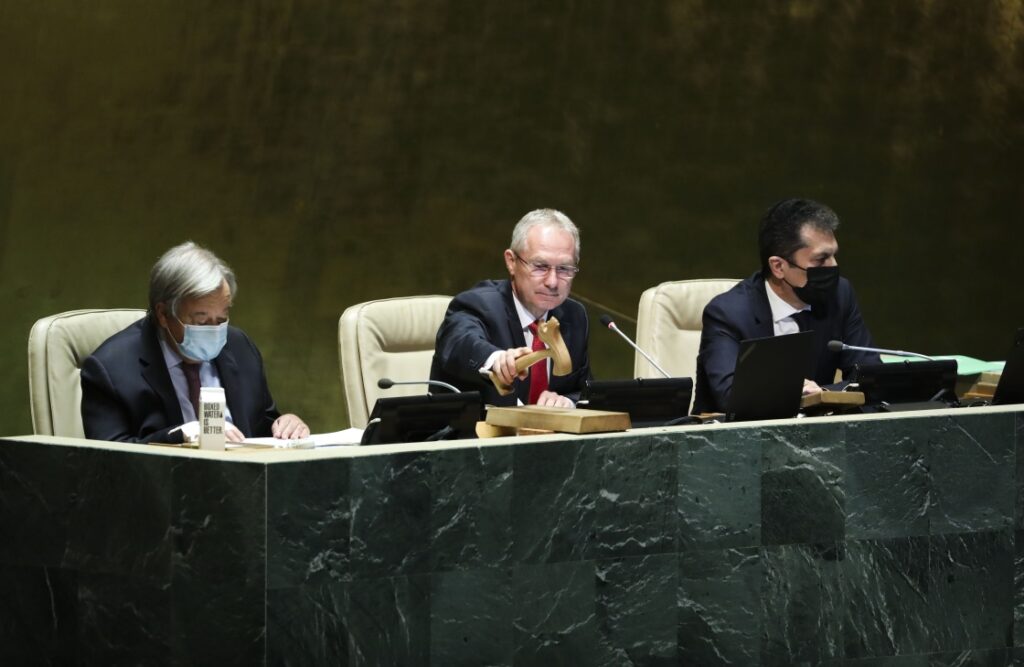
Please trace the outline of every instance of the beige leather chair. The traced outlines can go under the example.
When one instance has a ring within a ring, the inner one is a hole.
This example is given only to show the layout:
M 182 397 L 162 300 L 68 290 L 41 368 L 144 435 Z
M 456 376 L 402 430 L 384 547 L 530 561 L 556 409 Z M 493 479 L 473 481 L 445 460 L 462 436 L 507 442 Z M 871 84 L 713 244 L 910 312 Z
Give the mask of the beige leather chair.
M 80 367 L 83 361 L 103 342 L 112 335 L 143 317 L 147 311 L 138 309 L 90 309 L 64 312 L 38 320 L 31 329 L 28 344 L 29 389 L 33 429 L 36 434 L 75 437 L 84 437 L 81 415 Z
M 346 309 L 339 320 L 339 355 L 341 376 L 351 427 L 365 428 L 372 408 L 378 398 L 385 396 L 422 395 L 428 392 L 427 385 L 405 385 L 383 390 L 377 387 L 378 380 L 385 377 L 397 381 L 428 380 L 437 332 L 452 296 L 432 295 L 384 299 L 357 304 Z
M 696 377 L 696 364 L 702 328 L 702 315 L 705 305 L 714 297 L 728 290 L 739 281 L 735 279 L 703 279 L 666 282 L 645 291 L 641 296 L 638 312 L 637 345 L 651 356 L 666 372 L 675 377 Z M 663 377 L 641 354 L 635 353 L 634 371 L 635 377 Z

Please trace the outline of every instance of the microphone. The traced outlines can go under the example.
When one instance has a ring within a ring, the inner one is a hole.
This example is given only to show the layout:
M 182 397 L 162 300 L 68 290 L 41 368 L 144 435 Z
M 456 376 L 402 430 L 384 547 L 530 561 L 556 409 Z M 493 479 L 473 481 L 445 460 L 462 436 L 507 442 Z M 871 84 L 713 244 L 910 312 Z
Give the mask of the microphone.
M 827 349 L 832 352 L 840 352 L 849 350 L 871 352 L 895 356 L 921 358 L 932 361 L 935 359 L 923 354 L 898 350 L 848 345 L 838 340 L 832 340 L 827 343 Z
M 599 319 L 601 323 L 611 330 L 615 332 L 620 336 L 631 346 L 638 352 L 655 368 L 666 378 L 672 377 L 662 368 L 645 352 L 640 348 L 627 336 L 617 327 L 610 315 L 604 314 Z
M 455 393 L 463 393 L 456 387 L 446 382 L 431 380 L 409 381 L 394 381 L 388 378 L 382 378 L 378 380 L 377 386 L 382 389 L 389 389 L 396 385 L 413 385 L 424 384 L 432 386 L 437 386 L 445 388 Z

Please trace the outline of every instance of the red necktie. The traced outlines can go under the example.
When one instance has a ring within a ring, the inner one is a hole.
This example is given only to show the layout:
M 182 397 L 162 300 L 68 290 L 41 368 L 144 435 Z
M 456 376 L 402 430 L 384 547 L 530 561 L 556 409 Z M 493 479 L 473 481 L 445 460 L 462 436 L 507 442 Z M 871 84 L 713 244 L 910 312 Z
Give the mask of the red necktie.
M 548 389 L 547 359 L 545 358 L 533 365 L 530 371 L 530 386 L 528 404 L 536 404 L 540 394 Z M 547 349 L 545 345 L 538 336 L 538 323 L 534 322 L 528 326 L 533 335 L 532 349 L 535 351 Z
M 188 385 L 189 399 L 194 409 L 196 419 L 200 418 L 199 409 L 200 381 L 199 370 L 199 364 L 194 364 L 183 362 L 182 367 Z

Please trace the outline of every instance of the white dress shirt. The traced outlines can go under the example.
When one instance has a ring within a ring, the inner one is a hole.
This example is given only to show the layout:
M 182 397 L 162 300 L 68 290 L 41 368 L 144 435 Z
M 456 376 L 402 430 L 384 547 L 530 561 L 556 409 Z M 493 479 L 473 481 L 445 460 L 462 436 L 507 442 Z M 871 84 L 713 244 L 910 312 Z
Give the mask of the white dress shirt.
M 795 333 L 799 332 L 799 325 L 793 316 L 797 313 L 805 310 L 810 312 L 811 308 L 808 304 L 803 309 L 796 308 L 789 304 L 777 295 L 766 280 L 765 282 L 765 289 L 772 314 L 774 335 L 779 335 Z

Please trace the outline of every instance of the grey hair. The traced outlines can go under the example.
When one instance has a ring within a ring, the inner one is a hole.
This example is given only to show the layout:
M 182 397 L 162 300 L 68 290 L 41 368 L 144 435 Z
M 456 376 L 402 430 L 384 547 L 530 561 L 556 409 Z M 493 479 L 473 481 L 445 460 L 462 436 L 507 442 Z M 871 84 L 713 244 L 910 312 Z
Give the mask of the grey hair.
M 232 269 L 212 252 L 191 241 L 187 241 L 166 251 L 152 268 L 150 277 L 149 298 L 150 313 L 155 312 L 155 306 L 159 303 L 166 303 L 173 315 L 177 316 L 177 308 L 180 300 L 203 297 L 217 291 L 225 281 L 234 297 L 237 289 L 236 280 Z
M 513 230 L 510 248 L 519 255 L 524 252 L 528 233 L 533 227 L 542 225 L 557 228 L 570 233 L 574 240 L 574 256 L 577 263 L 580 258 L 580 232 L 577 226 L 562 212 L 552 209 L 538 209 L 528 213 L 520 219 Z

